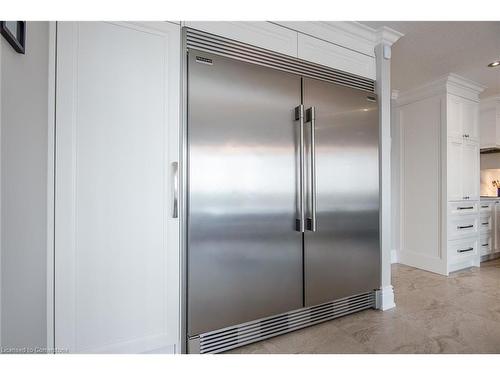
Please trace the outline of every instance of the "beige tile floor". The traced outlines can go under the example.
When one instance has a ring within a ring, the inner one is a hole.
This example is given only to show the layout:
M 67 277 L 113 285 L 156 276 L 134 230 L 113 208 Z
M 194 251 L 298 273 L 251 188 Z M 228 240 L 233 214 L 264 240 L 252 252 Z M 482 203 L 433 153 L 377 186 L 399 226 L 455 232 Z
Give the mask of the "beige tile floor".
M 261 353 L 500 353 L 500 259 L 481 264 L 481 268 L 474 268 L 454 273 L 447 277 L 442 276 L 403 265 L 393 265 L 393 285 L 395 290 L 396 308 L 385 312 L 369 310 L 239 348 L 229 352 L 238 354 Z

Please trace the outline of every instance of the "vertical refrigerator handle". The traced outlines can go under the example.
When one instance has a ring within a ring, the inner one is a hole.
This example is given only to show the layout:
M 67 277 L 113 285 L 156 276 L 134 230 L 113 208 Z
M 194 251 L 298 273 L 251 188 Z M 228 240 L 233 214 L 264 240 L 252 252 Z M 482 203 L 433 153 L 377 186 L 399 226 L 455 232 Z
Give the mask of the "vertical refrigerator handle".
M 313 106 L 306 110 L 306 122 L 311 122 L 311 131 L 310 136 L 311 142 L 310 149 L 311 171 L 310 175 L 311 181 L 310 180 L 311 192 L 310 196 L 311 198 L 311 217 L 307 219 L 308 225 L 308 230 L 315 232 L 317 228 L 316 207 L 316 169 L 315 146 L 315 107 Z
M 178 218 L 178 211 L 179 189 L 178 168 L 178 162 L 172 162 L 171 167 L 172 165 L 172 173 L 173 193 L 172 214 L 172 218 Z
M 304 106 L 301 104 L 295 108 L 295 120 L 299 122 L 299 151 L 300 157 L 299 180 L 299 217 L 296 221 L 296 230 L 302 233 L 305 232 L 305 207 L 304 192 L 305 188 L 304 177 L 304 168 L 305 164 L 304 159 L 305 159 L 304 152 Z

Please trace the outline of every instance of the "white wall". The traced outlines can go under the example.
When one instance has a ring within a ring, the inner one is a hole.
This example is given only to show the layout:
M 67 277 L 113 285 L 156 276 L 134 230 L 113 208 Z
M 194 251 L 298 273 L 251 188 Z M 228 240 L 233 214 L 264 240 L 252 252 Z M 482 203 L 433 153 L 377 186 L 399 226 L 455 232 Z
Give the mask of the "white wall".
M 17 54 L 2 36 L 1 45 L 0 80 L 1 100 L 1 144 L 0 148 L 1 172 L 1 289 L 1 345 L 3 349 L 16 348 L 45 348 L 47 340 L 46 302 L 47 262 L 47 183 L 48 136 L 47 132 L 48 106 L 48 85 L 49 27 L 48 22 L 27 22 L 26 55 Z
M 492 153 L 488 154 L 481 154 L 480 157 L 480 166 L 481 170 L 486 169 L 500 169 L 500 153 Z

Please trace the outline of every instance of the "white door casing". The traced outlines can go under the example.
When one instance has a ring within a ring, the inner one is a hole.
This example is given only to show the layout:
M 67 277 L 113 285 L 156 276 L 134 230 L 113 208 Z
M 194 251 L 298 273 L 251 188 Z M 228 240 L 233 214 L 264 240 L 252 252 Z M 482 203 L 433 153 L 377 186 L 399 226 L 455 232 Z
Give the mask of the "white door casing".
M 172 174 L 171 163 L 178 160 L 178 140 L 180 73 L 180 26 L 164 22 L 130 23 L 90 22 L 60 22 L 57 34 L 55 228 L 55 347 L 72 352 L 125 352 L 170 351 L 179 341 L 179 234 L 178 219 L 172 219 Z

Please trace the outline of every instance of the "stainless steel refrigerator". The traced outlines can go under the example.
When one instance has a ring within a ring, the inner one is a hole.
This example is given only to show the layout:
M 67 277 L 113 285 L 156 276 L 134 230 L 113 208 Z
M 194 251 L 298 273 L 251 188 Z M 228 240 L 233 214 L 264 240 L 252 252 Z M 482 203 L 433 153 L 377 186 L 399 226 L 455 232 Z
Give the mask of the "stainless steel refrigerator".
M 379 135 L 377 98 L 373 93 L 293 73 L 190 48 L 187 65 L 188 112 L 187 125 L 188 185 L 187 198 L 187 335 L 191 352 L 217 352 L 374 306 L 374 292 L 380 285 L 379 220 Z

